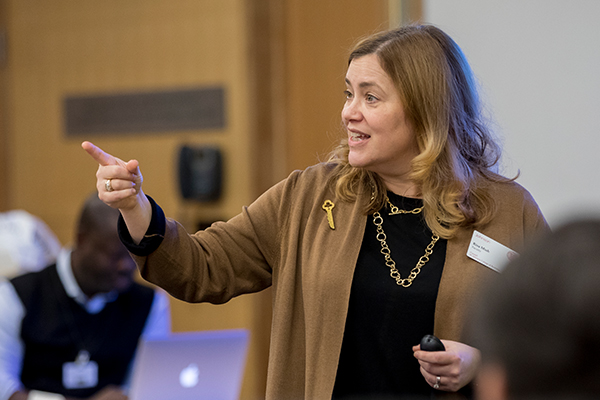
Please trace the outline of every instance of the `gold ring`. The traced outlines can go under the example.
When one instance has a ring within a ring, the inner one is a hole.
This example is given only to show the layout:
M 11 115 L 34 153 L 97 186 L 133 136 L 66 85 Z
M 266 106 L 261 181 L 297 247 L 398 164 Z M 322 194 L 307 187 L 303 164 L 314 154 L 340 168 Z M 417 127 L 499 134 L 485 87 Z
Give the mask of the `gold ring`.
M 436 382 L 433 386 L 433 388 L 437 390 L 441 386 L 439 386 L 441 379 L 441 377 L 439 376 L 436 377 Z
M 112 192 L 113 190 L 111 183 L 111 179 L 107 179 L 106 181 L 105 179 L 105 188 L 107 192 Z

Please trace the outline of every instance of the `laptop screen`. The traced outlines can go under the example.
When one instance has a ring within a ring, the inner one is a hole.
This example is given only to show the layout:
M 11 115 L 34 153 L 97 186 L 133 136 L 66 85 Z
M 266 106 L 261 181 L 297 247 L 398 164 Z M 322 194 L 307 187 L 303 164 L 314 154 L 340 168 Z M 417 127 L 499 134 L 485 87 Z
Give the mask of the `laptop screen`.
M 235 330 L 209 331 L 171 334 L 168 338 L 143 341 L 140 345 L 133 372 L 131 390 L 129 394 L 130 400 L 197 400 L 201 399 L 222 400 L 235 400 L 239 399 L 248 348 L 249 332 L 243 329 Z

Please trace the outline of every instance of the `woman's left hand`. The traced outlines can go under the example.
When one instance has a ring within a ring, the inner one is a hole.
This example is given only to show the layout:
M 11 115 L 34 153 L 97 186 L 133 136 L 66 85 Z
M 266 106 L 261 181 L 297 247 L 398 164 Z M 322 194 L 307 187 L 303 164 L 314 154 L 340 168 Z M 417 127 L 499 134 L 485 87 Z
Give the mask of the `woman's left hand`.
M 456 392 L 474 379 L 480 365 L 481 357 L 480 350 L 459 342 L 448 340 L 442 340 L 446 350 L 433 352 L 420 350 L 420 345 L 413 346 L 414 357 L 419 361 L 421 373 L 430 386 L 442 391 Z

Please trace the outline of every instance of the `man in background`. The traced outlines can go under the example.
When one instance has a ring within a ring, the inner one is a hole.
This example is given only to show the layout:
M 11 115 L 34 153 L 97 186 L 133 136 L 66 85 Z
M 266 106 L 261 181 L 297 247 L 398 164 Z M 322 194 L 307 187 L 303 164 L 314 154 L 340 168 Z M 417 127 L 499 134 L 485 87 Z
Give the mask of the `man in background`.
M 139 339 L 167 335 L 170 330 L 170 318 L 167 298 L 163 293 L 134 282 L 135 264 L 117 236 L 118 211 L 104 204 L 94 194 L 85 201 L 77 226 L 74 249 L 62 249 L 56 263 L 38 272 L 31 272 L 0 283 L 0 400 L 34 400 L 84 398 L 101 400 L 126 399 L 123 388 L 128 382 L 128 377 Z

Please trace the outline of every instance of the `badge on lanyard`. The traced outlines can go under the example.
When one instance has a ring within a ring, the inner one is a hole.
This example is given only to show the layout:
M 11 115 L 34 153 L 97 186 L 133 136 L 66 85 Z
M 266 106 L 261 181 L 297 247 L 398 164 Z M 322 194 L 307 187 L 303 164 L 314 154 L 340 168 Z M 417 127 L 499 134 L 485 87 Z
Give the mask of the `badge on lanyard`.
M 79 389 L 95 387 L 98 383 L 98 365 L 95 361 L 91 361 L 89 353 L 84 350 L 80 350 L 76 358 L 75 362 L 68 362 L 63 364 L 63 386 L 67 389 Z

